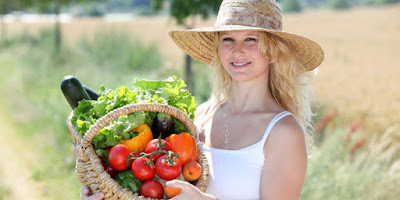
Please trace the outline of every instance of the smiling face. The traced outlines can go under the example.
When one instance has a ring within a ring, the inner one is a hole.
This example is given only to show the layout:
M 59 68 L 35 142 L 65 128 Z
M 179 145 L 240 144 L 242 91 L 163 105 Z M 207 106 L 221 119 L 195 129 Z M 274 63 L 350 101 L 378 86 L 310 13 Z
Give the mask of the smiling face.
M 262 56 L 259 51 L 259 32 L 255 31 L 228 31 L 224 32 L 220 32 L 219 41 L 219 53 L 221 62 L 224 68 L 234 81 L 250 81 L 256 79 L 267 79 L 268 75 L 267 71 L 268 69 L 269 59 Z

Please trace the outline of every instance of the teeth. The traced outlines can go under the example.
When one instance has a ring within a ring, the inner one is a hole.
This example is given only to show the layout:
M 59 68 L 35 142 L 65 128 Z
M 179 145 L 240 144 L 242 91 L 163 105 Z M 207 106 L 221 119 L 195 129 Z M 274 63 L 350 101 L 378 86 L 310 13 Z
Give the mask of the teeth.
M 232 63 L 232 65 L 237 66 L 243 66 L 247 64 L 250 64 L 248 63 Z

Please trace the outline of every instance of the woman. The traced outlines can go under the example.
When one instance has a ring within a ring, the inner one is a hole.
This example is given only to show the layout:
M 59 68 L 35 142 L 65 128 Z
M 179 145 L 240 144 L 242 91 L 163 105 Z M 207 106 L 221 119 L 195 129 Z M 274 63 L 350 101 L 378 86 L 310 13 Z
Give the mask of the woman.
M 209 184 L 205 194 L 187 182 L 175 180 L 165 183 L 171 187 L 182 188 L 182 193 L 172 199 L 274 199 L 298 199 L 305 178 L 307 163 L 306 139 L 311 128 L 311 119 L 312 113 L 310 104 L 311 86 L 309 81 L 310 71 L 320 65 L 323 59 L 323 52 L 319 45 L 309 39 L 282 31 L 281 12 L 275 0 L 223 0 L 214 27 L 210 27 L 181 31 L 171 31 L 170 36 L 181 49 L 194 58 L 213 67 L 213 88 L 210 100 L 199 106 L 196 112 L 195 123 L 198 129 L 198 144 L 207 157 L 210 167 Z M 83 200 L 88 198 L 83 191 Z

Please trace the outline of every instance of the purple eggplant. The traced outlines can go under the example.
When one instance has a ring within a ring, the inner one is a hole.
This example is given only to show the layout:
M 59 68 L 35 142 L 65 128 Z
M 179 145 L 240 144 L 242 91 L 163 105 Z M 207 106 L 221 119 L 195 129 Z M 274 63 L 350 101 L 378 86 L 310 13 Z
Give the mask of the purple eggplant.
M 164 139 L 170 135 L 174 133 L 174 124 L 172 116 L 169 115 L 164 113 L 157 113 L 157 114 L 154 121 L 153 122 L 152 128 L 153 136 L 154 138 L 158 138 L 161 134 L 161 138 Z

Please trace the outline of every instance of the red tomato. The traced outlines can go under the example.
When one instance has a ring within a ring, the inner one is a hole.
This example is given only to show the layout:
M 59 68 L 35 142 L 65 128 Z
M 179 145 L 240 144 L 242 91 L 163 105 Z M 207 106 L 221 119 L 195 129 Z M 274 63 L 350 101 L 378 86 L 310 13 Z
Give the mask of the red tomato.
M 153 152 L 155 152 L 159 150 L 158 143 L 159 143 L 159 139 L 153 139 L 147 144 L 146 149 L 146 153 L 149 154 Z M 163 145 L 162 150 L 168 151 L 171 150 L 171 145 L 163 139 L 161 139 L 161 144 Z M 151 156 L 154 162 L 160 157 L 164 154 L 161 153 L 158 153 Z
M 162 199 L 164 194 L 163 190 L 163 186 L 158 181 L 152 180 L 148 180 L 144 182 L 139 189 L 140 196 L 141 195 L 142 195 L 146 197 L 154 198 L 158 199 Z
M 173 163 L 173 165 L 169 165 L 168 161 L 167 160 L 167 155 L 163 155 L 157 160 L 155 165 L 156 169 L 156 172 L 159 177 L 165 180 L 171 180 L 176 178 L 181 174 L 182 170 L 182 165 L 179 159 L 175 159 L 175 160 Z
M 108 158 L 110 165 L 115 169 L 119 171 L 123 171 L 127 169 L 131 165 L 129 164 L 131 163 L 127 162 L 127 158 L 131 152 L 128 147 L 122 144 L 118 144 L 111 148 Z
M 150 159 L 141 157 L 139 158 L 138 158 L 133 162 L 131 170 L 132 170 L 132 173 L 138 180 L 145 181 L 153 178 L 155 174 L 155 170 L 154 165 L 151 161 L 150 163 L 150 167 L 148 164 L 145 163 L 150 161 L 148 160 Z

